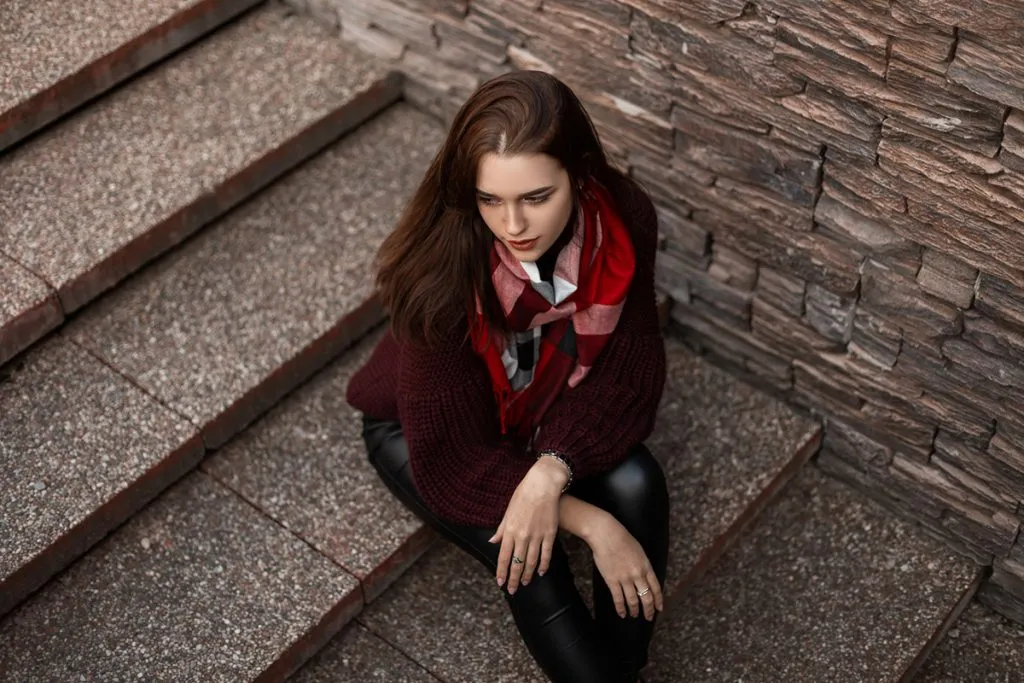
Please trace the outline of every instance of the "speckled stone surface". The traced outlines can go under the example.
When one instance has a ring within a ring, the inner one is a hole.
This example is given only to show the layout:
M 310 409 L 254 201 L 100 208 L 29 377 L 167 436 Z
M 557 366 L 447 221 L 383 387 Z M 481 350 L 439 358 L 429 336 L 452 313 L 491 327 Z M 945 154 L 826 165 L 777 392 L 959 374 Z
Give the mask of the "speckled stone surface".
M 207 471 L 361 580 L 366 601 L 372 601 L 426 549 L 436 536 L 392 495 L 369 464 L 361 436 L 361 416 L 344 401 L 348 378 L 363 364 L 380 335 L 378 331 L 287 399 L 266 416 L 202 464 Z
M 358 623 L 351 623 L 331 643 L 290 679 L 291 683 L 436 683 L 440 680 L 431 675 L 415 662 Z
M 0 366 L 63 321 L 63 314 L 52 290 L 41 280 L 14 261 L 0 254 L 0 310 Z
M 200 4 L 199 0 L 149 0 L 143 3 L 132 0 L 108 0 L 88 8 L 61 0 L 5 0 L 0 6 L 0 53 L 5 56 L 0 62 L 0 82 L 5 86 L 0 92 L 0 112 L 4 112 L 117 49 L 137 36 L 188 8 Z
M 449 683 L 547 683 L 547 679 L 533 660 L 521 639 L 507 604 L 489 571 L 479 562 L 448 542 L 441 542 L 429 551 L 387 591 L 357 617 L 357 621 L 392 644 L 439 678 Z
M 914 683 L 1016 683 L 1024 678 L 1024 627 L 1007 619 L 975 601 L 965 611 L 933 653 L 930 659 L 914 679 Z
M 121 277 L 152 257 L 149 241 L 167 248 L 197 228 L 195 217 L 208 220 L 225 198 L 229 205 L 241 197 L 221 198 L 253 180 L 239 174 L 381 79 L 387 70 L 343 44 L 309 18 L 292 15 L 282 6 L 271 2 L 108 95 L 0 160 L 0 240 L 6 252 L 60 291 L 68 311 Z
M 765 497 L 788 464 L 800 465 L 810 456 L 821 426 L 770 396 L 742 382 L 690 352 L 681 342 L 671 337 L 666 342 L 668 357 L 668 377 L 655 432 L 646 444 L 663 465 L 669 483 L 671 504 L 670 555 L 667 584 L 672 585 L 684 579 L 692 580 L 719 554 L 736 533 L 735 524 L 754 504 Z
M 215 440 L 207 431 L 217 418 L 243 401 L 255 401 L 266 407 L 304 379 L 294 372 L 273 374 L 366 305 L 373 287 L 368 266 L 440 143 L 443 132 L 433 120 L 401 104 L 385 112 L 263 192 L 255 198 L 85 311 L 70 327 L 72 336 L 202 428 L 209 444 L 238 431 L 253 415 L 246 415 L 229 428 L 220 425 Z M 335 349 L 317 350 L 327 359 L 350 342 L 340 338 Z M 273 379 L 276 396 L 258 395 L 268 379 Z
M 57 336 L 30 352 L 7 379 L 0 379 L 0 540 L 0 614 L 118 524 L 198 461 L 203 451 L 196 429 L 68 340 Z
M 13 680 L 97 680 L 230 681 L 251 680 L 289 657 L 289 651 L 326 619 L 335 623 L 331 636 L 361 607 L 356 580 L 203 473 L 196 471 L 164 494 L 76 564 L 0 623 L 0 669 Z
M 647 679 L 652 683 L 747 681 L 753 683 L 784 681 L 816 683 L 823 681 L 896 681 L 973 584 L 977 570 L 969 562 L 814 467 L 805 467 L 758 521 L 685 598 L 673 604 L 655 633 Z

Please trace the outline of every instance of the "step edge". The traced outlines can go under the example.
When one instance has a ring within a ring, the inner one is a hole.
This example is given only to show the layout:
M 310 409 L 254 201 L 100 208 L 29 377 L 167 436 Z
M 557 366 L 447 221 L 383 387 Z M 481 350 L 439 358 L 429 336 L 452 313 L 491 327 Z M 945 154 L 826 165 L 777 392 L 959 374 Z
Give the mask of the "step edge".
M 187 440 L 101 504 L 0 582 L 0 618 L 10 612 L 34 593 L 48 584 L 50 580 L 85 554 L 168 488 L 194 469 L 201 461 L 205 451 L 199 434 L 194 432 Z
M 6 150 L 154 64 L 166 58 L 265 1 L 261 0 L 204 0 L 198 4 L 178 13 L 56 82 L 5 112 L 0 112 L 0 152 Z

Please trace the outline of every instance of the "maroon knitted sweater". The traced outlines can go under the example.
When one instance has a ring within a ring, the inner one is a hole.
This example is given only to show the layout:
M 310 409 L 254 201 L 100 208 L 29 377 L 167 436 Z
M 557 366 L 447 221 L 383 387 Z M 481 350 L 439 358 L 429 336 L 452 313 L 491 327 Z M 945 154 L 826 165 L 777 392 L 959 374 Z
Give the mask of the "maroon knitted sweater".
M 435 348 L 415 343 L 398 343 L 390 333 L 384 334 L 367 363 L 349 380 L 347 402 L 370 417 L 400 420 L 409 448 L 411 470 L 416 487 L 427 506 L 440 517 L 461 524 L 496 527 L 500 522 L 513 492 L 536 459 L 522 445 L 502 436 L 490 380 L 483 360 L 472 350 L 464 328 L 452 330 L 451 337 Z M 587 377 L 577 387 L 565 390 L 546 413 L 534 442 L 534 452 L 556 450 L 568 460 L 577 479 L 605 472 L 623 460 L 629 447 L 650 436 L 665 380 L 665 351 L 656 309 L 653 278 L 658 225 L 652 201 L 631 181 L 613 194 L 624 222 L 630 230 L 636 254 L 635 275 L 618 325 Z

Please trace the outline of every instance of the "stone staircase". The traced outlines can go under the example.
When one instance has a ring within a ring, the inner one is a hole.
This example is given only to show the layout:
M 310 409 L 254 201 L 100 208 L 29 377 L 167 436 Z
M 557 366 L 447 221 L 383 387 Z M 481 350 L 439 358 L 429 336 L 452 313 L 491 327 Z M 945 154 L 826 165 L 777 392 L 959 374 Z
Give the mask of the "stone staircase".
M 402 79 L 320 26 L 275 3 L 178 0 L 108 2 L 88 16 L 54 0 L 0 5 L 0 75 L 0 442 L 0 681 L 158 680 L 453 681 L 542 681 L 489 575 L 425 527 L 390 496 L 364 458 L 356 416 L 344 402 L 344 385 L 378 336 L 383 315 L 371 296 L 370 260 L 444 136 L 441 124 L 401 101 Z M 670 378 L 652 446 L 673 486 L 669 604 L 652 647 L 651 681 L 909 680 L 973 596 L 980 572 L 949 550 L 807 464 L 820 443 L 820 426 L 704 362 L 670 337 Z M 566 536 L 584 596 L 591 582 L 585 545 Z M 928 664 L 939 676 L 952 669 L 938 658 Z

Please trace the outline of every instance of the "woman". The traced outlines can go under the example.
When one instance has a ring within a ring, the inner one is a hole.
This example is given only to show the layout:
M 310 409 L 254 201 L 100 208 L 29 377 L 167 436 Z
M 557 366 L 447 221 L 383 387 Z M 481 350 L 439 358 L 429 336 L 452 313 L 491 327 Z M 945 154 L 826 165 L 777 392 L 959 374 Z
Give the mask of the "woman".
M 665 378 L 665 352 L 657 317 L 653 281 L 657 228 L 653 204 L 634 182 L 609 166 L 587 113 L 568 87 L 544 72 L 522 71 L 499 76 L 481 86 L 460 109 L 444 143 L 398 224 L 381 248 L 377 281 L 380 298 L 391 319 L 390 329 L 348 387 L 348 401 L 364 414 L 364 436 L 372 464 L 391 491 L 427 523 L 493 571 L 527 647 L 549 678 L 558 683 L 636 682 L 646 661 L 656 613 L 662 610 L 668 539 L 668 496 L 663 470 L 641 442 L 651 433 Z M 559 528 L 584 539 L 593 550 L 595 614 L 593 618 L 577 590 L 558 534 Z

